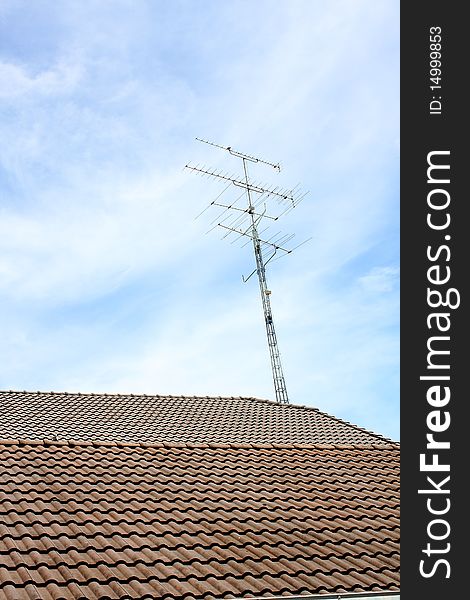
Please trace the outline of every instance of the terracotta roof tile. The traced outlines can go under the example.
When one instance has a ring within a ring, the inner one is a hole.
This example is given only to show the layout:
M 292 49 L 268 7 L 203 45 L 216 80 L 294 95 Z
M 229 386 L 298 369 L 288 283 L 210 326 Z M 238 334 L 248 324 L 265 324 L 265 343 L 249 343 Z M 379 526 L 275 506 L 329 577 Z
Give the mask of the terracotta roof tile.
M 66 440 L 151 443 L 162 442 L 187 443 L 205 443 L 280 444 L 302 443 L 339 444 L 391 444 L 390 440 L 339 419 L 312 407 L 279 404 L 271 401 L 252 398 L 197 397 L 144 395 L 94 394 L 38 392 L 0 391 L 0 439 L 46 440 L 50 443 Z
M 175 443 L 144 444 L 27 442 L 11 440 L 0 445 L 0 599 L 18 598 L 49 599 L 106 598 L 212 600 L 231 597 L 347 591 L 399 590 L 398 446 L 381 442 L 363 445 L 238 443 L 189 444 Z
M 398 590 L 399 537 L 398 444 L 311 408 L 277 404 L 251 398 L 228 398 L 0 392 L 0 479 L 0 598 L 68 599 L 75 598 L 154 598 L 197 600 L 250 595 L 389 590 Z

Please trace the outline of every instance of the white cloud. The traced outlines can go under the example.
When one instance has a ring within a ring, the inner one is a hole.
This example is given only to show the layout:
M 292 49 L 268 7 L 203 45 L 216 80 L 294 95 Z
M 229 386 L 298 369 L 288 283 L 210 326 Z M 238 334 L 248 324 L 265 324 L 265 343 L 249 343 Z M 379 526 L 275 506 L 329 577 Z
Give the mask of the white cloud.
M 82 70 L 80 65 L 66 62 L 62 62 L 50 69 L 44 70 L 36 74 L 32 75 L 28 73 L 27 68 L 21 65 L 0 61 L 0 99 L 17 99 L 20 97 L 29 95 L 40 96 L 53 96 L 70 94 L 77 88 L 82 76 Z
M 360 285 L 367 291 L 381 293 L 391 292 L 396 286 L 398 282 L 399 270 L 397 267 L 389 267 L 375 267 L 366 275 L 359 278 Z
M 4 276 L 0 283 L 4 296 L 19 300 L 43 301 L 52 304 L 90 299 L 99 296 L 125 281 L 126 277 L 132 278 L 151 268 L 169 266 L 186 249 L 181 244 L 184 235 L 178 226 L 179 214 L 172 213 L 169 201 L 181 185 L 181 175 L 158 177 L 130 182 L 125 187 L 118 185 L 95 191 L 96 195 L 82 202 L 73 191 L 66 204 L 60 201 L 55 194 L 24 215 L 6 210 L 0 223 L 0 265 Z M 174 234 L 168 235 L 170 229 Z

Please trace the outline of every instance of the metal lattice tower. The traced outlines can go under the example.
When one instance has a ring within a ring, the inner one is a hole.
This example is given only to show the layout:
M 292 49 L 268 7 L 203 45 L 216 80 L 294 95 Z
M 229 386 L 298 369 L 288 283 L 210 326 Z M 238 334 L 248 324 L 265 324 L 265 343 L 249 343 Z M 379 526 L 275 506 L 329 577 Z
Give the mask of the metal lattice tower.
M 249 178 L 247 163 L 262 163 L 280 171 L 280 165 L 269 162 L 202 139 L 196 138 L 197 140 L 227 151 L 242 161 L 243 169 L 243 178 L 238 177 L 203 167 L 187 165 L 185 167 L 197 173 L 218 179 L 227 183 L 226 189 L 207 207 L 214 206 L 224 208 L 222 214 L 215 220 L 212 229 L 219 227 L 226 231 L 223 237 L 227 237 L 233 234 L 237 236 L 234 240 L 248 238 L 252 241 L 256 264 L 255 270 L 243 281 L 248 281 L 256 272 L 258 277 L 272 370 L 276 401 L 280 403 L 289 403 L 288 396 L 275 329 L 270 300 L 271 292 L 268 287 L 266 277 L 266 266 L 270 261 L 290 253 L 305 242 L 289 250 L 286 245 L 295 235 L 283 235 L 279 232 L 267 239 L 260 238 L 259 226 L 262 220 L 267 219 L 274 221 L 294 208 L 307 195 L 293 190 L 284 190 L 277 188 L 269 188 L 252 183 Z M 219 202 L 220 197 L 232 186 L 243 189 L 242 194 L 228 205 Z M 277 200 L 284 208 L 280 215 L 274 216 L 266 214 L 266 200 L 272 198 Z M 236 204 L 245 195 L 246 205 L 242 207 Z M 271 253 L 267 259 L 263 256 L 263 251 Z M 225 213 L 229 213 L 223 220 L 218 221 Z M 259 207 L 264 203 L 264 210 Z

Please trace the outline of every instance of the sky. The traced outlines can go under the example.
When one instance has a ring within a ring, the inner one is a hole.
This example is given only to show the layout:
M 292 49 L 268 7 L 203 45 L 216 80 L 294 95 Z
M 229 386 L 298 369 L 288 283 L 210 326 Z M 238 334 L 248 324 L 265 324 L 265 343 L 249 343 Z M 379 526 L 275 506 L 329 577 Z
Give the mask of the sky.
M 267 266 L 271 303 L 290 402 L 314 407 L 397 440 L 399 436 L 399 3 L 394 0 L 118 0 L 0 1 L 0 389 L 189 395 L 275 397 L 257 278 L 241 281 L 255 268 L 252 248 L 222 239 L 222 231 L 207 232 L 218 213 L 213 207 L 195 219 L 226 186 L 183 169 L 189 162 L 241 175 L 241 162 L 224 151 L 195 141 L 198 136 L 281 165 L 280 173 L 263 164 L 250 165 L 250 177 L 261 184 L 291 188 L 298 184 L 308 194 L 297 208 L 275 223 L 276 230 L 310 242 Z M 238 194 L 232 185 L 222 197 L 231 203 Z M 270 198 L 266 214 L 280 207 Z

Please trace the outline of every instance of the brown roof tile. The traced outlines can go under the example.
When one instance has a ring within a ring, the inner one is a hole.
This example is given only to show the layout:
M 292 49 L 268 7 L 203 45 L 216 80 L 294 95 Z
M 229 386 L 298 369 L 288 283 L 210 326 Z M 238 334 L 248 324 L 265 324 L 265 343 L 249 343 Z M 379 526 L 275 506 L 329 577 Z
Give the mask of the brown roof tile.
M 84 394 L 33 392 L 0 391 L 0 439 L 59 440 L 141 442 L 208 443 L 234 442 L 243 444 L 266 443 L 289 444 L 293 443 L 352 444 L 391 444 L 390 440 L 339 419 L 312 407 L 279 404 L 271 401 L 252 398 L 191 397 L 103 394 Z
M 65 443 L 11 440 L 0 444 L 0 598 L 68 599 L 87 598 L 151 598 L 196 600 L 250 596 L 350 591 L 399 590 L 399 514 L 398 499 L 399 449 L 393 444 L 348 445 L 243 443 L 179 444 Z

